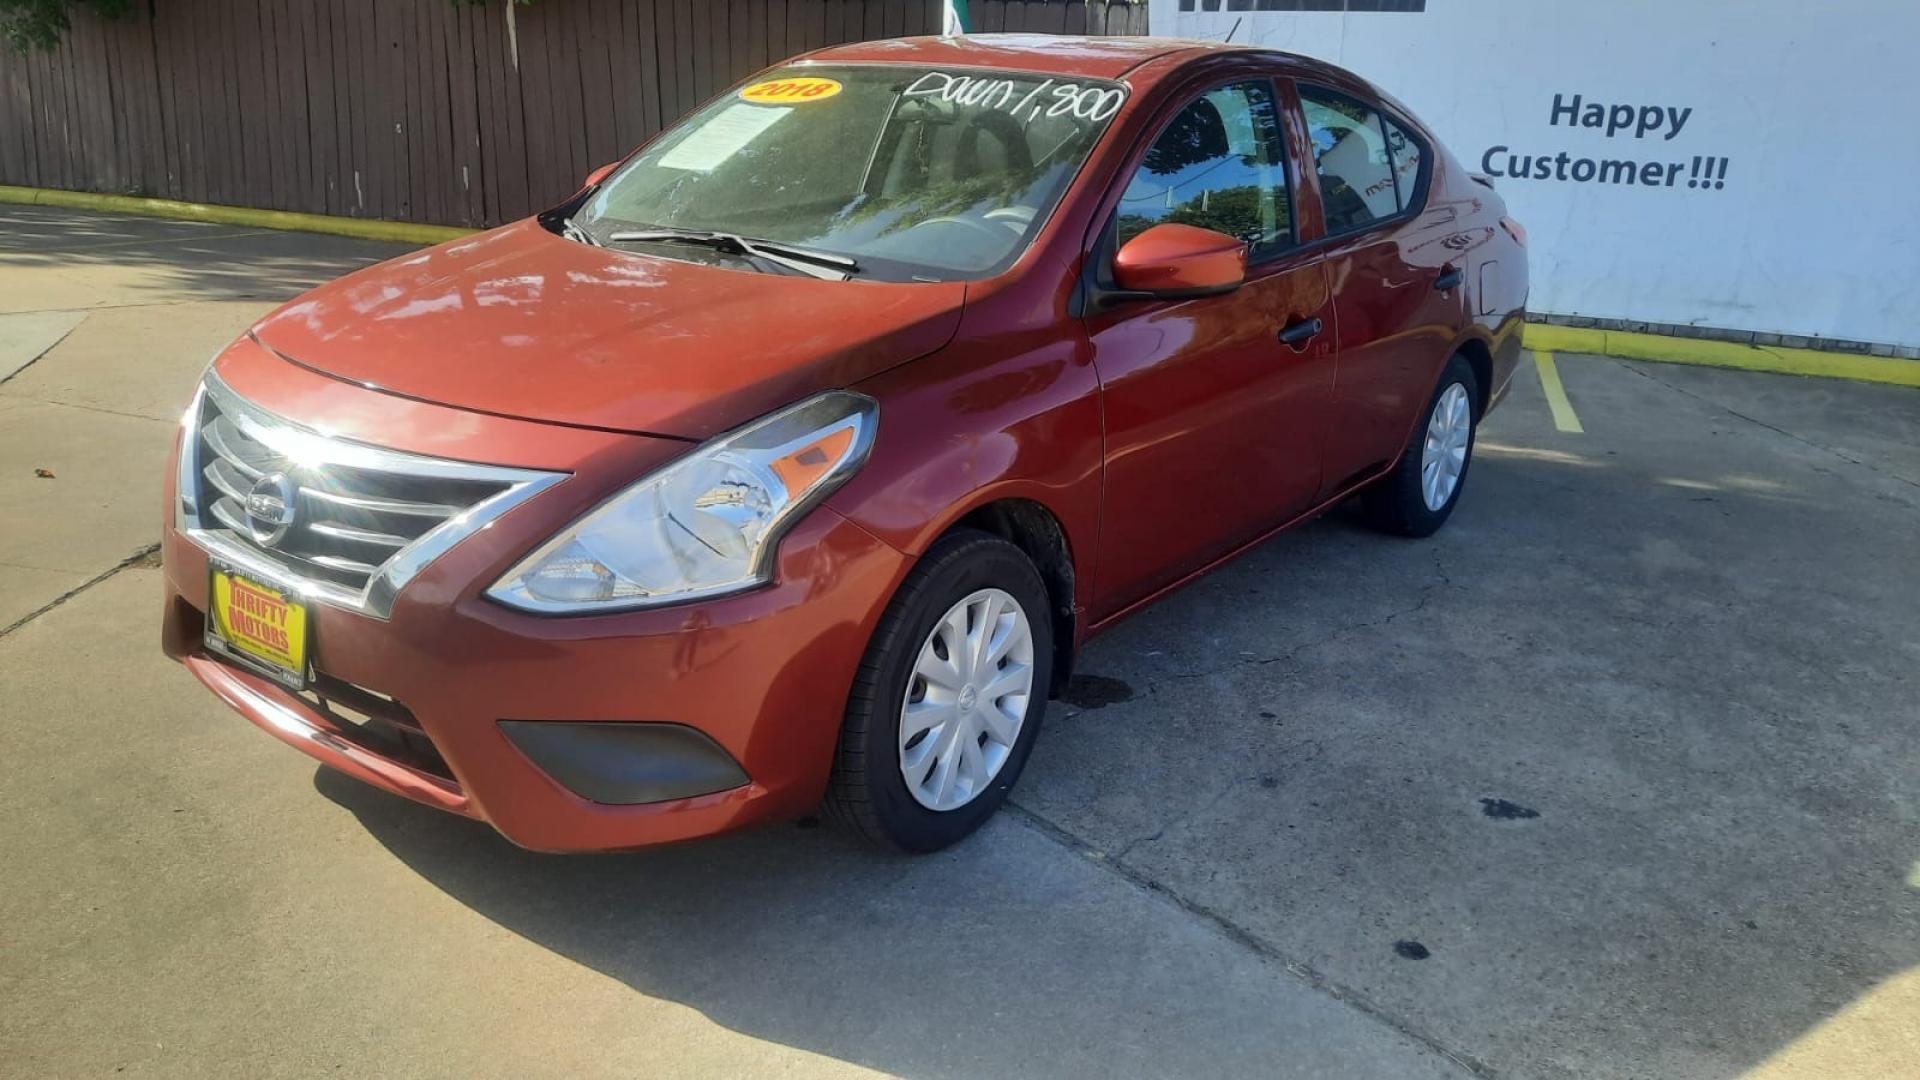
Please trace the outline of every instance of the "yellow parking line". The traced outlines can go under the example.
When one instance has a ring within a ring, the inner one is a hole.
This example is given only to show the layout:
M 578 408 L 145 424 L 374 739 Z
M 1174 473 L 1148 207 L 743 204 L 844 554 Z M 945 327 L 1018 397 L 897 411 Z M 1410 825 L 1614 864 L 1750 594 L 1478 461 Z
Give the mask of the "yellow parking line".
M 1536 367 L 1556 427 L 1560 432 L 1583 433 L 1583 428 L 1565 391 L 1552 352 L 1537 349 L 1534 353 Z

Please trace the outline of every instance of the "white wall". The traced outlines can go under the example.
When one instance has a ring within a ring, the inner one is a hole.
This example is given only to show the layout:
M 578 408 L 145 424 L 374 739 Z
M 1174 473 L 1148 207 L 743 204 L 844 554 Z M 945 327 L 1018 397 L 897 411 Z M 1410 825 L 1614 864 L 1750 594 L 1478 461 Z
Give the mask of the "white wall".
M 1508 156 L 1546 158 L 1555 178 L 1498 178 L 1497 187 L 1530 233 L 1534 311 L 1920 346 L 1920 194 L 1920 4 L 1910 0 L 1427 0 L 1424 11 L 1396 13 L 1205 11 L 1207 0 L 1150 0 L 1154 34 L 1222 39 L 1261 44 L 1326 59 L 1363 75 L 1410 106 L 1472 171 L 1509 172 Z M 1564 104 L 1632 107 L 1628 127 L 1612 131 L 1553 121 L 1556 94 Z M 1724 160 L 1724 179 L 1690 188 L 1695 157 Z M 1622 165 L 1589 177 L 1604 161 L 1636 163 L 1632 183 L 1616 182 Z M 1557 178 L 1566 153 L 1569 179 Z

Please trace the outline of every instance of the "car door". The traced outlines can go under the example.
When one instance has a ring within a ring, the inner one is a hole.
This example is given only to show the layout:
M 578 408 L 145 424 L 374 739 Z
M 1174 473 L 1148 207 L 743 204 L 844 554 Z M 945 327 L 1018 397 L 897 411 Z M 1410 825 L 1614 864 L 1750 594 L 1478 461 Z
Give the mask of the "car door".
M 1102 385 L 1106 439 L 1102 526 L 1096 580 L 1096 621 L 1140 600 L 1309 508 L 1320 487 L 1323 426 L 1332 388 L 1334 332 L 1328 284 L 1319 258 L 1300 252 L 1292 207 L 1297 171 L 1290 170 L 1276 83 L 1267 77 L 1242 77 L 1186 96 L 1129 167 L 1094 254 L 1097 273 L 1127 241 L 1155 224 L 1174 222 L 1214 229 L 1248 241 L 1249 264 L 1244 285 L 1224 294 L 1183 299 L 1125 300 L 1086 316 L 1094 364 Z
M 1334 90 L 1301 83 L 1296 91 L 1313 160 L 1309 181 L 1318 197 L 1326 270 L 1331 288 L 1340 342 L 1320 495 L 1328 497 L 1383 468 L 1397 456 L 1425 405 L 1466 316 L 1461 256 L 1449 247 L 1451 209 L 1427 207 L 1425 197 L 1433 155 L 1417 136 L 1375 104 Z

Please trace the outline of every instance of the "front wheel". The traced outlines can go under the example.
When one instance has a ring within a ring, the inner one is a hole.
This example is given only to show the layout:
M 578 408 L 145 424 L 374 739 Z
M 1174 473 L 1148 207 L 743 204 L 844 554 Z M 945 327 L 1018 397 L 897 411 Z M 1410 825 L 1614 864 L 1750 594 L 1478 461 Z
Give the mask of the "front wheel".
M 1423 418 L 1395 469 L 1375 483 L 1363 496 L 1363 506 L 1371 524 L 1383 531 L 1413 537 L 1426 537 L 1437 531 L 1449 518 L 1459 498 L 1471 460 L 1478 417 L 1480 388 L 1472 368 L 1465 358 L 1456 354 L 1449 360 Z
M 941 540 L 909 575 L 877 627 L 850 694 L 826 805 L 829 814 L 879 846 L 916 853 L 938 850 L 973 832 L 1001 805 L 1024 765 L 1040 725 L 1050 683 L 1053 646 L 1046 588 L 1031 560 L 1017 546 L 990 534 L 963 530 Z

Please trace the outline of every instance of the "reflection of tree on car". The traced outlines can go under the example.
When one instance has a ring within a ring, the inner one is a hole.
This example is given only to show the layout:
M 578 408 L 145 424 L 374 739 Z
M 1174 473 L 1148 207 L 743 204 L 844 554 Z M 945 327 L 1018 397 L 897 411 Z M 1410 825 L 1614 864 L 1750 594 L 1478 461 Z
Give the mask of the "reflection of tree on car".
M 1265 236 L 1261 190 L 1253 184 L 1231 188 L 1206 190 L 1157 217 L 1136 212 L 1123 212 L 1118 221 L 1118 239 L 1123 243 L 1154 225 L 1162 223 L 1184 224 L 1214 230 L 1256 244 Z
M 839 68 L 815 66 L 805 77 L 834 83 L 834 93 L 801 103 L 730 95 L 717 99 L 623 167 L 574 218 L 589 231 L 605 220 L 611 233 L 627 226 L 720 229 L 854 258 L 863 275 L 901 278 L 983 271 L 1005 260 L 1037 226 L 1037 210 L 1055 201 L 1100 135 L 1111 111 L 1067 110 L 1010 109 L 1054 85 L 1054 80 L 1021 72 L 994 74 L 995 94 L 910 93 L 912 86 L 944 86 L 950 74 L 880 66 Z M 1117 107 L 1124 89 L 1095 79 L 1058 86 L 1100 95 Z
M 1173 117 L 1152 143 L 1122 196 L 1117 217 L 1118 241 L 1122 243 L 1157 223 L 1179 223 L 1214 230 L 1246 241 L 1255 254 L 1291 233 L 1290 209 L 1282 170 L 1283 144 L 1270 88 L 1259 81 L 1222 86 L 1202 95 Z

